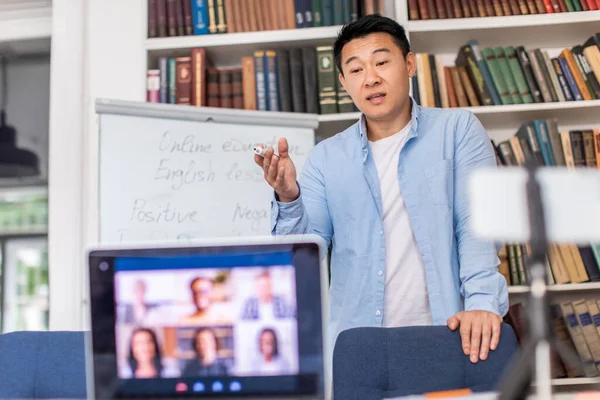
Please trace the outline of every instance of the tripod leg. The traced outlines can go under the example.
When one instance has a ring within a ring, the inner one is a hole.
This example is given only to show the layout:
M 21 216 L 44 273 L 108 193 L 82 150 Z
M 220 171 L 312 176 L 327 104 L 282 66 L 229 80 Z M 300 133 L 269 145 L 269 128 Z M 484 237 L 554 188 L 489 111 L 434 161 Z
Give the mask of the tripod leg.
M 530 340 L 521 347 L 519 356 L 509 365 L 498 387 L 500 394 L 499 400 L 525 400 L 530 391 L 533 373 L 533 369 L 536 350 L 536 342 Z

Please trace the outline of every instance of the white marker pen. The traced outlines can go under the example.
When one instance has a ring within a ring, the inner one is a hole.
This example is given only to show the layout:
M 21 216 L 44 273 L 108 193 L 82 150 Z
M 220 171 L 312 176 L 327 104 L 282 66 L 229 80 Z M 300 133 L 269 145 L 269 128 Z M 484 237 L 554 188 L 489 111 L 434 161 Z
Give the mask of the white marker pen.
M 264 157 L 265 155 L 265 151 L 267 151 L 263 148 L 258 146 L 253 148 L 254 153 L 260 156 L 260 157 Z M 273 155 L 277 156 L 276 154 Z

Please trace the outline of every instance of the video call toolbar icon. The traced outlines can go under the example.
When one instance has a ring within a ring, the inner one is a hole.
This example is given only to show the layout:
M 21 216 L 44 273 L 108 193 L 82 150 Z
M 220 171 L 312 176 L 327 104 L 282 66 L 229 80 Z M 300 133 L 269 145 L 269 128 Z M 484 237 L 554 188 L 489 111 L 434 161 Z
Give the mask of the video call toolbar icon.
M 196 392 L 204 392 L 206 388 L 205 387 L 204 383 L 200 382 L 195 382 L 193 386 L 193 391 Z
M 232 381 L 234 382 L 231 382 L 229 388 L 231 392 L 237 392 L 241 391 L 242 387 L 240 382 L 236 381 Z
M 188 389 L 188 387 L 186 383 L 182 382 L 178 382 L 175 388 L 176 392 L 186 392 Z
M 212 391 L 215 392 L 219 392 L 223 391 L 223 384 L 219 381 L 214 381 L 212 385 Z

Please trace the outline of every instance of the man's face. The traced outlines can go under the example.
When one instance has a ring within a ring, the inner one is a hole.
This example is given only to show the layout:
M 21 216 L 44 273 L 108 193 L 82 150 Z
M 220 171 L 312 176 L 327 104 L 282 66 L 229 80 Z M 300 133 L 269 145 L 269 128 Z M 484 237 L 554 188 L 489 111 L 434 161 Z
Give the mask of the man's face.
M 199 312 L 206 309 L 210 306 L 211 302 L 210 296 L 212 288 L 212 283 L 208 280 L 204 279 L 200 279 L 193 283 L 192 289 L 194 302 Z
M 414 54 L 410 53 L 404 58 L 402 51 L 394 41 L 392 36 L 386 33 L 373 33 L 361 38 L 353 39 L 342 48 L 341 62 L 343 77 L 340 73 L 340 80 L 358 108 L 371 120 L 384 120 L 397 116 L 409 99 L 409 77 L 415 74 L 416 66 Z

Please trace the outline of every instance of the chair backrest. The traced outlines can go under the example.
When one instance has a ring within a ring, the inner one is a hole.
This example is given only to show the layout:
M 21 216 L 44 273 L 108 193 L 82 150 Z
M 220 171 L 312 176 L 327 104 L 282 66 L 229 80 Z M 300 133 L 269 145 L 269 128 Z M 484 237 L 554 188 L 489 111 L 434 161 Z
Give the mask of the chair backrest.
M 471 363 L 468 356 L 463 355 L 459 331 L 452 331 L 445 326 L 390 328 L 366 327 L 354 328 L 341 332 L 335 344 L 333 358 L 333 399 L 338 400 L 366 400 L 420 394 L 428 392 L 469 388 L 475 392 L 494 390 L 507 367 L 518 352 L 518 344 L 516 336 L 511 326 L 503 322 L 499 346 L 495 351 L 490 351 L 487 360 Z
M 85 353 L 84 344 L 84 332 L 38 332 L 24 331 L 4 334 L 0 335 L 0 398 L 22 399 L 43 398 L 86 399 Z

